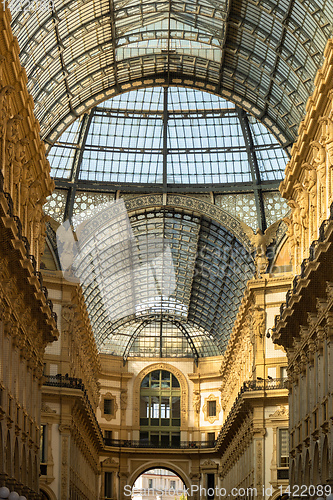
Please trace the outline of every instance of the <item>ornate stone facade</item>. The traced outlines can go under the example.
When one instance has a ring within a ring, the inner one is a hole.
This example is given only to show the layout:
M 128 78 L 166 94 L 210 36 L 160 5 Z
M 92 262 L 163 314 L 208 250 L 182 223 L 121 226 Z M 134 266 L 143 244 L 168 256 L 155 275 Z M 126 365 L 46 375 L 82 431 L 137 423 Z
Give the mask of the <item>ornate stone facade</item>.
M 332 251 L 333 229 L 332 140 L 333 96 L 332 92 L 333 72 L 333 47 L 331 39 L 326 48 L 324 64 L 315 81 L 316 87 L 307 107 L 307 114 L 299 130 L 299 137 L 292 151 L 292 158 L 286 169 L 286 177 L 279 189 L 292 208 L 288 236 L 296 277 L 277 318 L 273 338 L 275 344 L 285 347 L 288 357 L 288 379 L 290 414 L 291 485 L 302 485 L 333 484 L 333 455 L 332 422 L 333 406 L 332 391 L 333 347 L 332 323 L 333 305 L 332 298 L 333 255 Z
M 41 400 L 41 390 L 44 351 L 47 344 L 58 338 L 56 315 L 39 271 L 39 261 L 44 248 L 45 230 L 45 220 L 42 213 L 42 206 L 54 186 L 49 174 L 49 165 L 45 157 L 45 148 L 39 137 L 39 126 L 33 114 L 33 102 L 26 89 L 26 74 L 19 61 L 19 49 L 17 41 L 12 35 L 10 27 L 10 14 L 8 9 L 0 9 L 0 233 L 0 486 L 5 485 L 30 499 L 39 499 L 39 451 Z

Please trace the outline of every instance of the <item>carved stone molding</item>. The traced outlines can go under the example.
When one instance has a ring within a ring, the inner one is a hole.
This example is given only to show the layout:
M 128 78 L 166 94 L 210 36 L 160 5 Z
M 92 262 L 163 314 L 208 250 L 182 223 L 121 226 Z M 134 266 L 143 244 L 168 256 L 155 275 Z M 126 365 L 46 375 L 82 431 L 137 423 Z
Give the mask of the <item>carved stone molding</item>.
M 101 397 L 99 406 L 100 408 L 102 417 L 106 420 L 109 421 L 116 418 L 116 414 L 118 409 L 118 406 L 116 400 L 116 396 L 108 392 L 109 393 L 102 394 Z M 113 412 L 110 414 L 105 414 L 104 411 L 104 401 L 106 400 L 112 400 L 113 402 Z
M 219 467 L 218 463 L 215 462 L 209 459 L 208 459 L 201 464 L 201 470 L 202 470 L 206 473 L 210 471 L 214 473 L 217 473 Z
M 204 399 L 204 404 L 202 408 L 202 412 L 204 413 L 204 420 L 209 422 L 211 424 L 218 420 L 220 415 L 221 410 L 221 406 L 219 403 L 219 397 L 212 394 L 210 395 Z M 215 401 L 216 403 L 216 414 L 213 416 L 209 416 L 208 412 L 209 408 L 209 402 L 211 401 Z
M 279 418 L 288 419 L 289 417 L 289 409 L 288 405 L 282 405 L 278 407 L 278 408 L 274 413 L 269 415 L 270 418 L 276 418 L 281 419 Z
M 243 243 L 247 250 L 251 252 L 251 244 L 249 239 L 243 229 L 240 221 L 217 206 L 207 202 L 189 196 L 169 194 L 167 196 L 166 203 L 163 203 L 163 194 L 151 194 L 153 195 L 140 196 L 126 200 L 125 205 L 129 213 L 134 211 L 146 209 L 151 207 L 162 206 L 177 207 L 199 213 L 205 215 L 211 219 L 215 220 L 232 233 Z

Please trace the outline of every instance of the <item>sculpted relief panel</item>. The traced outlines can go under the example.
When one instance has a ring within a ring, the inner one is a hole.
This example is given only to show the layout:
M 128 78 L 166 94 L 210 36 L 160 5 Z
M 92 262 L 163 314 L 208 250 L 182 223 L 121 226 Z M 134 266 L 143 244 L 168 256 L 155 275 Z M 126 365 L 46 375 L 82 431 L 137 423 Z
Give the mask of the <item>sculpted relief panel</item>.
M 291 214 L 283 219 L 289 228 L 287 232 L 290 254 L 294 272 L 299 275 L 301 262 L 309 256 L 309 248 L 313 241 L 317 240 L 320 235 L 320 227 L 323 222 L 330 217 L 330 207 L 333 201 L 333 90 L 318 88 L 314 92 L 312 107 L 302 125 L 297 143 L 293 146 L 292 158 L 286 169 L 286 176 L 280 187 L 281 195 L 287 199 L 287 203 L 291 210 Z M 331 71 L 327 63 L 327 69 L 323 68 L 323 73 Z M 330 80 L 327 76 L 325 85 L 331 85 Z M 320 111 L 326 107 L 326 111 Z M 312 126 L 316 123 L 316 129 Z
M 38 269 L 40 256 L 44 249 L 46 218 L 43 213 L 42 207 L 54 186 L 49 175 L 50 168 L 45 156 L 45 148 L 39 137 L 39 131 L 37 121 L 32 122 L 21 115 L 29 115 L 29 109 L 25 109 L 28 103 L 22 98 L 23 92 L 18 93 L 12 85 L 5 84 L 5 65 L 12 63 L 0 54 L 0 192 L 4 193 L 9 207 L 8 215 L 15 218 L 20 227 L 20 231 L 29 244 L 29 253 L 35 256 Z M 19 115 L 15 110 L 22 104 Z M 28 102 L 29 97 L 25 89 L 26 96 Z M 21 82 L 21 86 L 25 85 Z

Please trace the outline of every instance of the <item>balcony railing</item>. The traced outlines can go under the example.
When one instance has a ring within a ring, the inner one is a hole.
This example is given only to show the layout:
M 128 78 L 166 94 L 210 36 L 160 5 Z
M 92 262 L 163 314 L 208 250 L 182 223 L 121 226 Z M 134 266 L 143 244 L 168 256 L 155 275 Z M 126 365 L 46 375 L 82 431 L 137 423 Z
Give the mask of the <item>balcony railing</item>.
M 248 391 L 270 390 L 277 389 L 284 389 L 285 387 L 286 378 L 273 378 L 269 379 L 260 379 L 248 381 L 244 382 L 240 392 L 241 393 Z
M 211 449 L 215 447 L 227 429 L 237 413 L 240 400 L 245 392 L 273 390 L 284 389 L 286 378 L 280 378 L 278 379 L 268 379 L 248 381 L 244 382 L 225 421 L 219 434 L 218 440 L 200 441 L 182 441 L 178 443 L 158 443 L 145 440 L 122 440 L 103 437 L 104 445 L 110 447 L 133 448 L 175 449 Z M 89 409 L 89 413 L 94 416 L 95 422 L 101 435 L 101 431 L 83 383 L 81 379 L 65 376 L 59 374 L 57 375 L 44 377 L 44 385 L 47 386 L 73 389 L 77 389 L 83 391 L 84 400 Z
M 274 390 L 281 389 L 285 389 L 286 378 L 271 378 L 269 379 L 260 379 L 245 381 L 239 391 L 235 400 L 219 433 L 217 440 L 217 444 L 220 445 L 232 423 L 235 419 L 245 392 L 260 391 Z
M 44 376 L 44 380 L 43 385 L 57 387 L 79 389 L 85 392 L 85 387 L 81 379 L 76 378 L 66 375 L 56 374 L 58 375 L 54 375 Z
M 178 443 L 172 444 L 160 443 L 152 442 L 144 440 L 120 440 L 116 439 L 104 438 L 104 444 L 107 446 L 119 447 L 134 448 L 151 448 L 174 449 L 201 449 L 214 448 L 217 441 L 182 441 Z

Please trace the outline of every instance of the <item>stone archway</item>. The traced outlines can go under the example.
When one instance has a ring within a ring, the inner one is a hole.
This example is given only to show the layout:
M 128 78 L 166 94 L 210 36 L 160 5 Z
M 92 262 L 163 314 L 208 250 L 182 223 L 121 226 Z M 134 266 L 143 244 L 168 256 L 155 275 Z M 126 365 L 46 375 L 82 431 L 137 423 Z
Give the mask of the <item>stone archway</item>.
M 44 484 L 42 484 L 40 490 L 40 492 L 42 496 L 42 500 L 57 500 L 56 496 L 52 490 Z
M 191 482 L 190 478 L 184 470 L 180 467 L 172 462 L 166 461 L 160 461 L 156 459 L 145 463 L 139 466 L 134 470 L 130 474 L 128 478 L 127 484 L 132 488 L 135 482 L 140 475 L 149 470 L 154 469 L 165 469 L 170 471 L 174 473 L 182 480 L 184 484 L 186 489 L 191 487 Z

